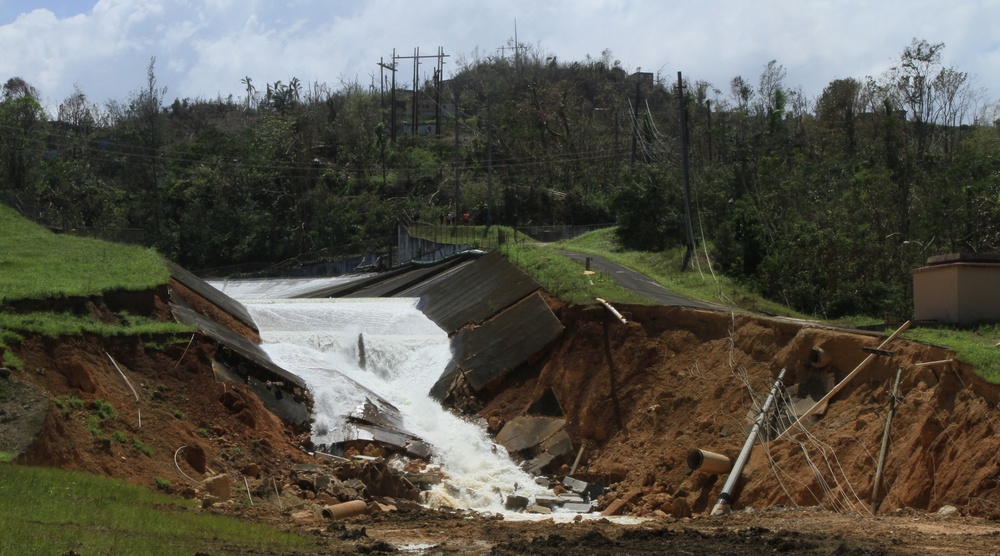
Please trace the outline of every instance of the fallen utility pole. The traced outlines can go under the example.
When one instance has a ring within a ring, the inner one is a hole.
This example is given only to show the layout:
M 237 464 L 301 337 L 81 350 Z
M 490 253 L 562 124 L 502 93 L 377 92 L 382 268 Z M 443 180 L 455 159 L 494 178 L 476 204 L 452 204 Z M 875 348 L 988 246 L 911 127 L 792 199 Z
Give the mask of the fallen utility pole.
M 783 368 L 779 374 L 749 434 L 740 454 L 734 464 L 725 484 L 713 509 L 711 515 L 716 516 L 728 514 L 731 510 L 731 499 L 732 493 L 754 446 L 764 420 L 769 413 L 778 391 L 782 385 L 786 369 Z
M 790 426 L 775 439 L 779 439 L 799 427 L 804 420 L 826 404 L 826 403 L 842 389 L 876 357 L 878 356 L 875 352 L 865 358 L 860 364 L 829 392 L 820 400 L 804 413 Z M 906 321 L 903 325 L 879 345 L 877 349 L 882 350 L 910 327 L 911 321 Z
M 887 453 L 889 434 L 897 399 L 902 369 L 898 368 L 890 399 L 890 403 L 884 429 L 880 452 L 873 489 L 871 503 L 871 513 L 876 514 L 880 501 L 878 496 L 884 467 L 884 463 Z

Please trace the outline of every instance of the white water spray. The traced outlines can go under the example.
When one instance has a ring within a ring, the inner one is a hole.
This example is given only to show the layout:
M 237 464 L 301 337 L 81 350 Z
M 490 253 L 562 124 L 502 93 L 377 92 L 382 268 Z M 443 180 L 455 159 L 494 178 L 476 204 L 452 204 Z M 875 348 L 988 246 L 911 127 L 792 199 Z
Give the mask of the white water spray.
M 502 447 L 496 446 L 481 427 L 463 420 L 442 408 L 428 393 L 451 359 L 448 335 L 416 308 L 417 299 L 393 298 L 388 299 L 250 300 L 244 302 L 257 324 L 263 341 L 262 347 L 274 361 L 306 382 L 314 398 L 313 441 L 317 444 L 329 444 L 347 424 L 345 416 L 354 413 L 373 392 L 392 403 L 402 414 L 404 428 L 432 445 L 434 460 L 448 478 L 431 492 L 430 504 L 502 512 L 505 497 L 513 492 L 530 497 L 547 493 L 531 476 L 513 464 Z M 363 344 L 364 366 L 360 364 L 362 353 L 359 344 Z

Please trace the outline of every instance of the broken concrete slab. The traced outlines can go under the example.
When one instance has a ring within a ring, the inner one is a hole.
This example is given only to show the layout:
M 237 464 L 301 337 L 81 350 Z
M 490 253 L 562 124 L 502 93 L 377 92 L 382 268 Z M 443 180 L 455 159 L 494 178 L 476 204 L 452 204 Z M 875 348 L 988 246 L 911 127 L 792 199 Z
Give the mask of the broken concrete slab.
M 463 370 L 466 379 L 473 390 L 479 392 L 502 378 L 535 355 L 562 334 L 564 328 L 540 294 L 534 293 L 492 319 L 475 328 L 462 329 L 452 338 L 452 346 L 458 366 Z
M 566 503 L 561 506 L 561 510 L 570 512 L 579 513 L 590 513 L 593 509 L 593 505 L 588 502 L 583 502 L 577 503 Z
M 565 486 L 571 491 L 580 494 L 586 493 L 589 487 L 589 483 L 567 476 L 563 478 L 562 483 Z
M 532 514 L 543 514 L 543 515 L 552 513 L 552 509 L 547 507 L 538 505 L 531 505 L 527 507 L 525 511 Z
M 560 506 L 565 502 L 557 496 L 542 495 L 544 496 L 536 496 L 535 501 L 536 505 L 545 507 L 550 508 Z
M 533 416 L 521 416 L 507 422 L 494 439 L 497 443 L 503 446 L 510 452 L 518 452 L 538 445 L 561 430 L 565 425 L 565 419 L 560 418 Z
M 526 497 L 518 495 L 508 495 L 505 502 L 505 509 L 512 511 L 523 511 L 529 506 L 529 499 Z
M 537 475 L 543 473 L 544 469 L 552 463 L 555 458 L 550 454 L 544 452 L 537 457 L 524 463 L 524 469 L 529 473 Z
M 557 457 L 573 452 L 572 440 L 564 430 L 560 430 L 551 436 L 538 445 L 538 449 L 551 455 Z

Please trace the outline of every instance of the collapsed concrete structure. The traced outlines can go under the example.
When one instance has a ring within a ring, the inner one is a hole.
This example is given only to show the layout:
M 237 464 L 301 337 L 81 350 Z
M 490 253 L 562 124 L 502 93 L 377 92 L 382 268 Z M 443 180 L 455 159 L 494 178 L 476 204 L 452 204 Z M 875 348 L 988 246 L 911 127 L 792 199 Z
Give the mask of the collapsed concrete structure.
M 419 309 L 451 337 L 453 359 L 432 389 L 431 395 L 441 401 L 457 402 L 491 387 L 559 337 L 564 328 L 540 295 L 538 283 L 498 254 L 468 253 L 433 264 L 411 264 L 392 271 L 299 293 L 296 298 L 321 298 L 419 297 Z M 172 296 L 171 309 L 177 321 L 194 325 L 222 346 L 213 365 L 219 378 L 248 384 L 273 413 L 305 430 L 309 428 L 311 401 L 307 386 L 299 377 L 275 364 L 248 334 L 258 332 L 248 311 L 239 303 L 179 266 L 170 264 L 173 278 L 211 303 L 220 312 L 199 312 L 184 303 L 182 296 Z M 368 403 L 358 408 L 346 408 L 344 417 L 354 425 L 339 439 L 340 446 L 323 446 L 323 450 L 342 451 L 345 444 L 374 442 L 388 450 L 426 459 L 432 455 L 432 448 L 403 427 L 398 410 L 375 392 L 367 392 Z M 542 448 L 531 470 L 538 471 L 555 456 L 572 450 L 565 432 L 555 446 Z

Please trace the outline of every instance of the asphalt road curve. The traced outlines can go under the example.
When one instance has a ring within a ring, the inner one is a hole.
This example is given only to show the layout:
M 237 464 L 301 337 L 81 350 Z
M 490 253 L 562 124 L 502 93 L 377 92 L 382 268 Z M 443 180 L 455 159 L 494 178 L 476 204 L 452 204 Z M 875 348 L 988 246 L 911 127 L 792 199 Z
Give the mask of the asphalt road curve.
M 705 302 L 684 297 L 668 290 L 641 273 L 601 257 L 568 251 L 558 250 L 555 251 L 569 258 L 585 267 L 587 256 L 591 258 L 590 267 L 592 271 L 609 275 L 616 282 L 623 287 L 659 304 L 669 306 L 676 306 L 727 311 L 732 309 L 720 304 Z

